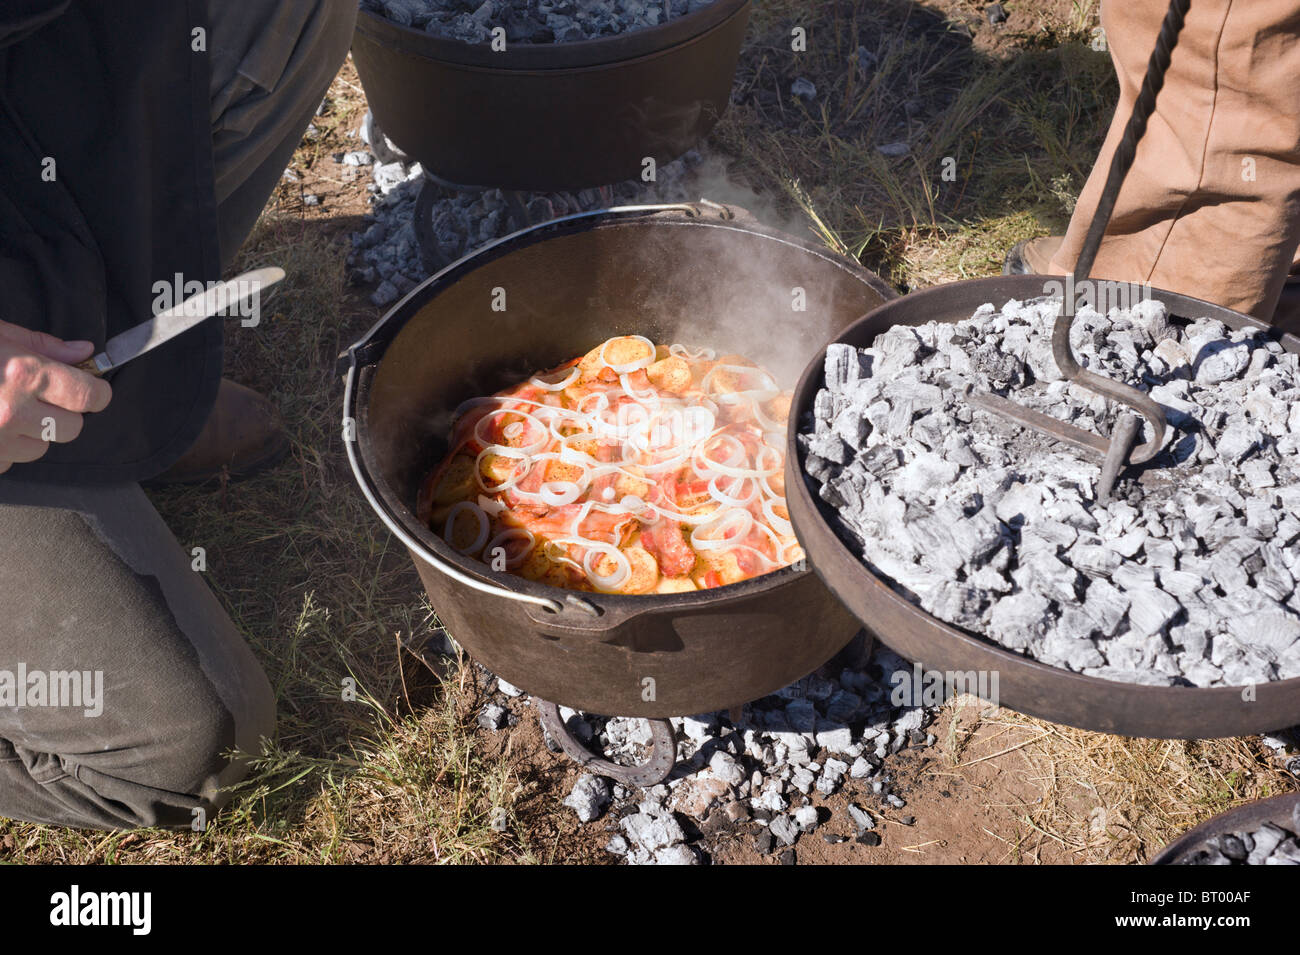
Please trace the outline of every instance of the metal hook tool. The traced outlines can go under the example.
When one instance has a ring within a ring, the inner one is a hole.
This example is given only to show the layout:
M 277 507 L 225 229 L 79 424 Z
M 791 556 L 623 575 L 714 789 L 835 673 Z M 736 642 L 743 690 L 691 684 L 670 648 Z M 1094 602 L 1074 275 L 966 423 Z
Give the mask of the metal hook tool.
M 1167 425 L 1162 408 L 1140 389 L 1082 368 L 1072 350 L 1070 335 L 1076 313 L 1072 290 L 1086 283 L 1121 187 L 1134 159 L 1136 148 L 1152 113 L 1191 0 L 1172 0 L 1161 27 L 1142 86 L 1122 138 L 1112 158 L 1107 178 L 1073 272 L 1073 286 L 1064 289 L 1061 307 L 1053 327 L 1052 354 L 1059 371 L 1066 380 L 1137 411 L 1121 415 L 1109 439 L 993 394 L 967 392 L 969 402 L 1064 442 L 1101 459 L 1102 471 L 1096 494 L 1098 502 L 1107 502 L 1124 464 L 1137 465 L 1152 459 L 1161 449 Z M 1151 438 L 1139 447 L 1133 448 L 1142 418 L 1150 424 Z

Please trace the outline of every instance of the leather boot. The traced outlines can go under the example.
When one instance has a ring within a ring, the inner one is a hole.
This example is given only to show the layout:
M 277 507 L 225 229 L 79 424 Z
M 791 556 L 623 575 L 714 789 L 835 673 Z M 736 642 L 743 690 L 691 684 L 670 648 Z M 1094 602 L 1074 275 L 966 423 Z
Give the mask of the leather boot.
M 166 471 L 144 483 L 148 486 L 197 483 L 219 476 L 224 468 L 228 468 L 230 480 L 244 478 L 270 467 L 287 453 L 289 446 L 278 412 L 268 399 L 248 388 L 223 378 L 220 383 L 217 398 L 210 415 L 194 444 Z
M 1057 235 L 1019 241 L 1014 245 L 1005 258 L 1002 270 L 1003 275 L 1028 274 L 1050 274 L 1049 265 L 1065 237 Z

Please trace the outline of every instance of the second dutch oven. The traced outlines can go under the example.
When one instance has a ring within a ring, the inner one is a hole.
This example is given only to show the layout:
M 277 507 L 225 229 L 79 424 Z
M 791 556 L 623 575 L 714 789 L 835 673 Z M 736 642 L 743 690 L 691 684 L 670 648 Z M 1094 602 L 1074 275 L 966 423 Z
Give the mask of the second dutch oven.
M 749 0 L 718 0 L 700 9 L 657 26 L 613 36 L 570 43 L 535 44 L 515 43 L 497 52 L 485 44 L 471 45 L 400 26 L 362 8 L 352 46 L 354 61 L 376 120 L 391 140 L 437 178 L 451 184 L 542 191 L 572 190 L 642 177 L 647 156 L 660 165 L 681 156 L 707 134 L 726 108 L 750 10 Z

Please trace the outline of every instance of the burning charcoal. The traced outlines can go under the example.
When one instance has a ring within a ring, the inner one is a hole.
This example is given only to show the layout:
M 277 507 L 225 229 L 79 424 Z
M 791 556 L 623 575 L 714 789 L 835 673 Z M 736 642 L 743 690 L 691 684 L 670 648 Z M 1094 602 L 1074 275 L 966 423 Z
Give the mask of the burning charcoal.
M 961 467 L 975 467 L 982 463 L 980 458 L 974 451 L 967 437 L 955 431 L 951 431 L 943 438 L 942 453 L 943 458 Z
M 814 437 L 809 443 L 808 449 L 810 453 L 841 466 L 848 464 L 853 456 L 853 448 L 835 433 L 821 432 Z
M 1128 614 L 1130 625 L 1134 632 L 1146 636 L 1162 633 L 1164 629 L 1180 612 L 1181 606 L 1175 598 L 1156 587 L 1144 589 L 1130 590 L 1128 594 L 1131 601 Z
M 929 452 L 923 452 L 916 455 L 911 462 L 903 467 L 896 476 L 896 486 L 908 497 L 922 497 L 934 489 L 950 485 L 958 475 L 960 469 L 957 465 Z
M 1281 608 L 1259 610 L 1240 615 L 1234 615 L 1228 619 L 1228 629 L 1244 644 L 1265 649 L 1275 655 L 1287 650 L 1300 640 L 1300 617 Z
M 1243 565 L 1247 560 L 1258 552 L 1259 542 L 1245 537 L 1238 537 L 1224 542 L 1212 559 L 1210 567 L 1212 578 L 1228 593 L 1249 586 L 1249 574 Z
M 990 636 L 1009 649 L 1022 649 L 1046 633 L 1053 623 L 1047 598 L 1036 592 L 1022 591 L 1004 598 L 995 604 L 991 613 L 987 631 Z
M 998 502 L 995 511 L 999 519 L 1013 526 L 1020 526 L 1031 520 L 1035 520 L 1041 512 L 1042 494 L 1041 488 L 1025 483 L 1017 483 L 1010 487 Z
M 1216 442 L 1215 449 L 1219 457 L 1225 461 L 1234 464 L 1240 462 L 1259 446 L 1260 436 L 1258 432 L 1244 425 L 1235 425 L 1229 427 Z
M 1048 549 L 1021 550 L 1020 565 L 1011 575 L 1021 589 L 1034 591 L 1063 604 L 1069 604 L 1076 600 L 1076 588 L 1078 573 Z
M 869 472 L 877 477 L 881 477 L 901 466 L 903 458 L 901 453 L 897 450 L 884 444 L 876 445 L 859 455 L 857 462 Z
M 1196 383 L 1203 385 L 1214 385 L 1239 377 L 1249 364 L 1250 350 L 1244 343 L 1233 343 L 1214 336 L 1209 335 L 1188 340 L 1188 352 L 1193 355 L 1193 365 Z
M 947 580 L 942 580 L 922 595 L 922 607 L 931 614 L 960 627 L 978 631 L 983 627 L 988 617 L 987 609 L 991 602 L 991 594 L 974 586 Z
M 851 385 L 862 378 L 867 370 L 859 350 L 849 345 L 832 343 L 827 348 L 824 364 L 824 371 L 827 389 L 835 393 L 846 393 Z
M 878 335 L 871 348 L 866 350 L 870 354 L 880 355 L 879 365 L 873 367 L 872 374 L 887 380 L 903 369 L 914 365 L 918 362 L 923 343 L 915 330 L 908 326 L 896 326 Z
M 1123 563 L 1123 558 L 1111 548 L 1092 543 L 1085 543 L 1082 539 L 1068 551 L 1069 562 L 1081 572 L 1090 577 L 1109 576 Z
M 1249 487 L 1256 489 L 1261 489 L 1275 486 L 1277 482 L 1274 476 L 1274 465 L 1270 462 L 1261 458 L 1257 458 L 1242 464 L 1241 471 L 1246 480 Z
M 1049 519 L 1042 519 L 1025 524 L 1021 529 L 1022 546 L 1030 548 L 1036 545 L 1052 552 L 1057 548 L 1069 548 L 1077 539 L 1078 533 L 1074 528 L 1061 522 Z
M 1264 864 L 1267 859 L 1280 844 L 1291 835 L 1275 824 L 1266 822 L 1257 830 L 1252 833 L 1254 845 L 1247 858 L 1247 864 L 1255 865 Z
M 1295 589 L 1295 579 L 1287 566 L 1280 548 L 1271 543 L 1264 543 L 1257 552 L 1263 560 L 1263 567 L 1254 573 L 1256 587 L 1279 603 L 1285 601 Z
M 1089 584 L 1082 608 L 1085 614 L 1095 621 L 1102 635 L 1108 637 L 1115 634 L 1128 611 L 1131 603 L 1129 595 L 1105 580 L 1097 579 Z
M 1213 584 L 1200 574 L 1183 570 L 1174 570 L 1162 569 L 1159 575 L 1159 582 L 1162 589 L 1179 599 L 1189 598 L 1204 591 L 1208 587 Z
M 854 414 L 851 410 L 841 414 L 835 419 L 834 428 L 835 432 L 850 449 L 863 445 L 871 431 L 871 423 L 864 417 Z

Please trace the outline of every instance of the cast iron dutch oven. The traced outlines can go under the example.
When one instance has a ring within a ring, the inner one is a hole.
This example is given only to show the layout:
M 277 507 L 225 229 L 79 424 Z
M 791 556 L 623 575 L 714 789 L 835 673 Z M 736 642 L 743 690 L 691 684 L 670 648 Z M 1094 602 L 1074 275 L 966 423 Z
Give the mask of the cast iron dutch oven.
M 703 138 L 726 109 L 750 8 L 749 0 L 717 0 L 705 7 L 657 26 L 614 36 L 569 43 L 537 44 L 514 43 L 498 53 L 485 44 L 471 45 L 395 24 L 362 8 L 352 44 L 353 57 L 375 119 L 392 141 L 445 183 L 543 191 L 577 189 L 641 177 L 645 156 L 661 164 L 675 159 Z
M 1300 801 L 1300 793 L 1287 793 L 1243 805 L 1219 814 L 1190 830 L 1166 847 L 1150 861 L 1151 865 L 1174 865 L 1193 858 L 1210 840 L 1227 833 L 1254 831 L 1266 823 L 1272 823 L 1289 831 L 1295 831 L 1294 812 Z
M 811 410 L 816 393 L 824 384 L 824 350 L 806 369 L 795 391 L 787 439 L 786 492 L 792 523 L 814 569 L 841 600 L 883 643 L 929 670 L 999 673 L 999 703 L 1024 713 L 1084 729 L 1133 736 L 1163 738 L 1209 738 L 1263 732 L 1300 723 L 1300 678 L 1262 684 L 1252 687 L 1172 687 L 1125 684 L 1079 674 L 1037 662 L 1006 649 L 980 635 L 948 625 L 915 606 L 869 572 L 853 550 L 831 529 L 831 507 L 819 498 L 817 482 L 806 474 L 796 440 L 799 423 Z M 868 346 L 876 335 L 893 326 L 965 320 L 984 302 L 999 308 L 1010 299 L 1029 300 L 1042 297 L 1048 276 L 1018 275 L 952 283 L 899 297 L 864 315 L 833 340 L 859 347 Z M 1153 288 L 1150 295 L 1164 303 L 1172 315 L 1188 318 L 1211 317 L 1233 328 L 1266 326 L 1243 314 L 1186 296 Z M 1300 353 L 1300 339 L 1286 334 L 1280 341 L 1287 350 Z
M 489 394 L 584 352 L 611 336 L 637 333 L 662 341 L 740 353 L 768 366 L 789 387 L 814 351 L 855 318 L 895 293 L 861 266 L 712 203 L 662 207 L 628 207 L 559 219 L 503 238 L 424 281 L 349 350 L 344 415 L 356 425 L 346 451 L 362 492 L 381 519 L 408 548 L 439 617 L 464 648 L 498 676 L 546 700 L 605 715 L 663 717 L 719 710 L 759 698 L 810 673 L 842 648 L 860 627 L 807 568 L 790 567 L 734 585 L 680 595 L 611 596 L 567 591 L 500 572 L 456 552 L 417 520 L 414 510 L 419 482 L 445 453 L 453 409 L 468 398 Z M 797 288 L 806 293 L 806 311 L 794 311 Z

